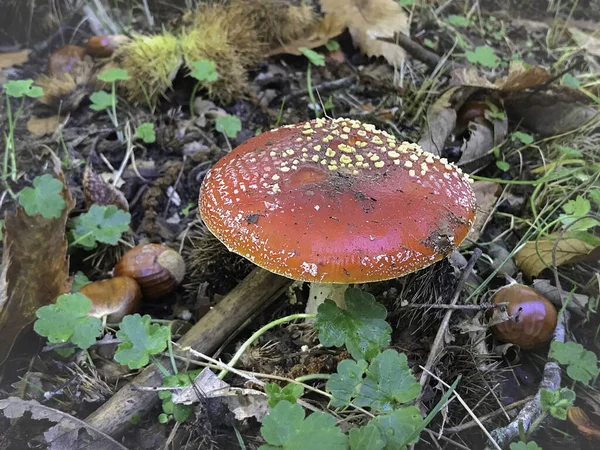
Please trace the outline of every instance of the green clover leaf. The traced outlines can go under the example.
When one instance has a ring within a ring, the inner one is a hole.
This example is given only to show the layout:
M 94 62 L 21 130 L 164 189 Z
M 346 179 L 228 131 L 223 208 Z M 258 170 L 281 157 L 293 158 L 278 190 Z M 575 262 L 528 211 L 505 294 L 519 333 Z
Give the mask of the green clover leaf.
M 367 406 L 383 412 L 390 412 L 401 404 L 409 402 L 419 395 L 421 387 L 412 374 L 408 365 L 406 356 L 389 348 L 377 356 L 367 368 L 366 361 L 343 360 L 338 365 L 337 374 L 332 374 L 326 385 L 327 389 L 333 396 L 331 404 L 337 407 L 347 406 L 351 401 L 357 406 Z
M 36 315 L 38 318 L 34 324 L 34 330 L 40 335 L 48 338 L 49 343 L 65 343 L 70 341 L 82 349 L 86 349 L 95 343 L 96 339 L 102 332 L 102 323 L 100 319 L 87 316 L 93 306 L 91 300 L 81 293 L 76 293 L 72 294 L 65 294 L 58 297 L 55 304 L 44 306 L 37 310 Z
M 554 341 L 551 345 L 550 357 L 562 365 L 567 365 L 567 373 L 570 378 L 588 385 L 592 378 L 597 377 L 600 372 L 598 368 L 596 355 L 592 352 L 587 350 L 580 344 L 572 342 L 563 343 Z
M 97 75 L 98 79 L 105 82 L 110 83 L 118 81 L 123 81 L 130 80 L 131 78 L 126 69 L 116 68 L 111 68 Z
M 332 300 L 327 300 L 319 306 L 315 326 L 319 331 L 319 339 L 322 344 L 327 347 L 335 346 L 340 347 L 345 345 L 354 359 L 373 359 L 382 349 L 390 345 L 391 327 L 385 320 L 387 312 L 383 306 L 377 303 L 372 295 L 355 288 L 348 288 L 345 293 L 346 310 L 340 310 Z
M 324 66 L 325 64 L 325 57 L 321 54 L 313 50 L 304 47 L 297 48 L 310 62 L 316 66 Z
M 215 81 L 219 78 L 219 74 L 216 71 L 216 65 L 214 61 L 210 60 L 202 60 L 198 61 L 191 62 L 192 69 L 189 75 L 199 81 L 205 81 L 211 83 Z
M 92 103 L 90 106 L 90 108 L 96 111 L 100 111 L 108 108 L 112 106 L 113 102 L 117 103 L 117 99 L 111 94 L 105 91 L 97 91 L 90 95 L 90 100 Z
M 113 245 L 117 243 L 122 233 L 128 230 L 131 217 L 130 214 L 119 209 L 113 205 L 106 206 L 92 205 L 89 211 L 73 219 L 72 223 L 73 227 L 71 233 L 74 240 L 72 245 L 76 244 L 86 248 L 95 248 L 98 242 Z
M 537 445 L 534 441 L 530 441 L 527 443 L 521 441 L 514 443 L 510 443 L 510 450 L 542 450 L 542 448 Z
M 162 401 L 163 412 L 167 415 L 167 423 L 168 421 L 168 415 L 172 415 L 176 422 L 184 422 L 188 420 L 194 409 L 193 405 L 180 404 L 172 402 L 172 391 L 167 390 L 159 391 L 159 397 Z M 166 376 L 163 380 L 163 387 L 185 387 L 190 385 L 200 372 L 200 370 L 196 370 L 194 371 L 180 372 L 175 375 Z
M 385 448 L 397 450 L 406 450 L 408 445 L 416 443 L 420 439 L 418 435 L 411 439 L 412 434 L 421 426 L 423 420 L 417 407 L 412 406 L 394 410 L 391 414 L 379 416 L 374 420 L 379 427 L 382 435 L 386 438 L 387 444 Z
M 382 435 L 380 428 L 373 421 L 359 428 L 354 428 L 349 431 L 350 450 L 381 450 L 385 448 L 386 443 L 385 439 Z
M 238 117 L 231 115 L 221 115 L 216 120 L 216 130 L 225 134 L 231 138 L 235 138 L 237 134 L 242 128 L 240 119 Z
M 268 397 L 268 403 L 271 408 L 275 407 L 279 401 L 286 400 L 292 403 L 296 403 L 298 399 L 303 395 L 304 391 L 303 386 L 296 384 L 291 383 L 282 388 L 278 385 L 273 383 L 269 383 L 264 386 L 264 390 Z
M 348 450 L 348 439 L 335 424 L 335 418 L 329 414 L 318 412 L 313 413 L 306 418 L 303 408 L 299 405 L 282 399 L 263 420 L 261 430 L 262 435 L 269 445 L 262 445 L 259 450 L 283 449 L 288 450 L 310 450 L 315 449 Z
M 48 173 L 34 179 L 33 184 L 33 188 L 29 187 L 24 188 L 19 194 L 18 200 L 21 205 L 29 217 L 40 213 L 45 219 L 59 218 L 66 205 L 65 201 L 61 195 L 63 188 L 63 183 Z
M 512 132 L 512 136 L 520 141 L 521 143 L 525 145 L 529 145 L 533 143 L 534 142 L 534 138 L 530 134 L 518 131 Z
M 149 315 L 141 316 L 138 313 L 133 315 L 125 316 L 116 335 L 118 339 L 125 341 L 119 345 L 114 357 L 116 361 L 123 365 L 127 365 L 130 369 L 138 369 L 148 364 L 151 356 L 161 353 L 167 346 L 167 342 L 170 337 L 170 332 L 168 327 L 155 324 L 151 324 L 151 318 Z
M 466 51 L 465 55 L 468 61 L 472 63 L 477 63 L 485 67 L 493 68 L 499 66 L 499 60 L 495 54 L 494 50 L 490 47 L 486 46 L 477 46 L 474 51 Z
M 21 98 L 25 96 L 32 98 L 37 98 L 41 97 L 44 93 L 42 88 L 38 86 L 33 86 L 33 80 L 29 79 L 23 80 L 10 80 L 5 83 L 4 86 L 6 93 L 8 96 L 16 98 Z
M 148 144 L 156 142 L 156 136 L 154 126 L 154 124 L 146 122 L 141 124 L 137 129 L 136 133 L 136 137 L 142 139 L 144 143 L 148 143 Z

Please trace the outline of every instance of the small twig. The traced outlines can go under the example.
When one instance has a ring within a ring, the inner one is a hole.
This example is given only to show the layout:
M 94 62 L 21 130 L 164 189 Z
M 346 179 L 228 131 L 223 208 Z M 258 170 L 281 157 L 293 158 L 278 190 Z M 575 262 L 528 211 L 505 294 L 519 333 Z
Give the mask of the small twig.
M 355 83 L 358 79 L 357 75 L 347 77 L 322 83 L 311 87 L 310 92 L 317 92 L 315 91 L 323 92 L 341 89 L 348 87 Z M 297 90 L 292 92 L 286 96 L 286 101 L 288 101 L 295 98 L 309 95 L 309 90 L 305 89 Z
M 444 343 L 444 336 L 448 327 L 454 309 L 449 309 L 446 313 L 439 328 L 430 351 L 425 367 L 420 379 L 420 383 L 423 388 L 426 385 L 429 379 L 429 375 L 438 358 L 442 351 Z M 457 284 L 450 306 L 454 306 L 458 301 L 464 285 L 477 260 L 478 260 L 482 253 L 481 249 L 475 249 L 469 261 L 465 267 Z M 420 405 L 424 391 L 423 389 L 417 401 L 417 405 Z
M 77 344 L 69 343 L 60 343 L 62 344 L 57 344 L 46 346 L 42 348 L 42 352 L 47 352 L 59 349 L 78 348 Z M 105 340 L 100 340 L 95 342 L 92 346 L 101 346 L 106 345 L 121 344 L 123 341 L 119 339 L 107 339 Z
M 480 422 L 484 422 L 496 416 L 501 415 L 507 411 L 517 408 L 533 399 L 533 396 L 529 396 L 523 399 L 522 399 L 502 408 L 487 414 L 479 418 Z M 458 433 L 474 427 L 478 424 L 474 421 L 470 421 L 463 424 L 457 426 L 444 429 L 443 432 L 448 434 L 453 433 Z
M 403 33 L 394 33 L 393 38 L 385 38 L 380 40 L 400 45 L 404 50 L 413 57 L 422 62 L 429 68 L 433 70 L 437 67 L 441 59 L 438 55 L 426 49 L 414 41 L 408 36 Z

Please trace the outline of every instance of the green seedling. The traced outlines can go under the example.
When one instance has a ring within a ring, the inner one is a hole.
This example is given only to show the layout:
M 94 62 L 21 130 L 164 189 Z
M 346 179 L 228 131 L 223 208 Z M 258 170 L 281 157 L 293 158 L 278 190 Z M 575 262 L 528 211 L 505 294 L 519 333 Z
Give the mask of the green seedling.
M 540 403 L 543 410 L 555 418 L 562 420 L 567 420 L 567 409 L 573 406 L 576 396 L 575 392 L 567 388 L 563 388 L 554 392 L 544 389 L 540 389 Z
M 72 220 L 71 237 L 71 241 L 70 246 L 80 246 L 88 249 L 92 249 L 96 247 L 98 242 L 111 245 L 116 245 L 123 232 L 128 231 L 131 215 L 127 212 L 123 211 L 112 205 L 106 206 L 92 205 L 89 211 L 79 216 Z
M 298 48 L 298 49 L 313 65 L 320 66 L 324 66 L 325 64 L 325 57 L 321 54 L 313 50 L 303 47 Z
M 264 386 L 264 390 L 268 397 L 268 403 L 271 408 L 273 408 L 281 401 L 285 400 L 291 403 L 296 403 L 299 398 L 304 394 L 304 390 L 303 386 L 296 384 L 289 384 L 282 388 L 278 385 L 273 383 L 269 383 Z
M 530 134 L 518 131 L 516 131 L 512 133 L 512 137 L 518 140 L 523 144 L 525 145 L 529 145 L 533 143 L 534 142 L 534 138 Z
M 478 64 L 484 67 L 493 68 L 498 67 L 500 62 L 492 48 L 487 46 L 479 46 L 474 49 L 474 51 L 466 51 L 465 56 L 468 61 L 474 64 Z
M 73 281 L 71 290 L 73 293 L 77 292 L 83 287 L 86 285 L 92 283 L 89 279 L 83 272 L 79 271 L 75 273 L 73 277 Z
M 124 317 L 116 336 L 123 341 L 119 346 L 113 359 L 123 365 L 127 365 L 131 369 L 138 369 L 147 365 L 152 357 L 164 351 L 170 338 L 170 331 L 168 327 L 157 324 L 151 324 L 151 317 L 148 315 L 135 314 Z
M 23 111 L 26 98 L 40 98 L 44 93 L 41 87 L 33 85 L 33 80 L 27 79 L 25 80 L 9 80 L 4 85 L 6 102 L 8 126 L 8 134 L 4 133 L 5 143 L 5 151 L 3 165 L 3 180 L 5 184 L 9 176 L 9 159 L 10 161 L 10 179 L 15 182 L 17 178 L 17 169 L 15 151 L 14 134 L 17 122 Z M 11 98 L 21 99 L 20 105 L 14 115 L 12 112 Z M 14 196 L 11 190 L 7 189 L 10 194 Z
M 469 23 L 469 21 L 466 17 L 458 15 L 449 15 L 447 18 L 447 22 L 451 25 L 457 27 L 468 27 Z
M 527 443 L 520 441 L 519 442 L 513 443 L 510 444 L 510 450 L 542 450 L 542 448 L 537 445 L 534 441 L 530 441 Z
M 137 129 L 136 133 L 136 137 L 140 139 L 145 143 L 150 144 L 156 142 L 156 137 L 154 125 L 155 124 L 146 122 L 140 125 Z
M 158 395 L 162 402 L 163 413 L 159 415 L 159 422 L 164 424 L 173 419 L 177 422 L 184 422 L 188 420 L 194 409 L 193 405 L 189 405 L 174 403 L 172 400 L 172 391 L 168 390 L 161 390 Z M 180 372 L 175 375 L 169 375 L 163 379 L 163 387 L 182 388 L 190 385 L 200 372 L 200 370 L 194 370 L 196 371 Z
M 116 94 L 116 82 L 129 80 L 131 78 L 126 70 L 117 68 L 112 68 L 103 72 L 97 76 L 98 79 L 111 84 L 111 92 L 101 91 L 94 92 L 90 97 L 91 103 L 90 108 L 97 111 L 107 110 L 106 111 L 115 128 L 119 129 L 118 119 L 116 111 L 116 107 L 118 100 Z
M 189 106 L 192 117 L 195 115 L 194 108 L 194 101 L 197 91 L 201 86 L 205 86 L 208 90 L 210 92 L 212 84 L 219 79 L 219 75 L 216 70 L 216 65 L 214 61 L 208 60 L 202 60 L 198 61 L 191 62 L 192 69 L 188 75 L 198 80 L 197 81 L 192 91 L 190 98 Z
M 229 115 L 223 115 L 216 118 L 216 130 L 220 132 L 225 134 L 228 138 L 235 138 L 242 127 L 241 120 L 237 116 Z

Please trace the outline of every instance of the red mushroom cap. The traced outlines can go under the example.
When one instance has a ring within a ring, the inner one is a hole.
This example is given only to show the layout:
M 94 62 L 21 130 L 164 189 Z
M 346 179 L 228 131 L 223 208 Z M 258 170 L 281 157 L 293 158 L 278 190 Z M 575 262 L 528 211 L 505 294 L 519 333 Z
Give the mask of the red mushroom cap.
M 425 267 L 445 257 L 465 239 L 474 221 L 476 205 L 469 178 L 446 160 L 422 151 L 418 145 L 397 141 L 392 135 L 356 120 L 342 119 L 317 119 L 310 122 L 284 126 L 250 139 L 217 162 L 204 179 L 199 202 L 201 216 L 208 229 L 230 249 L 269 271 L 300 281 L 339 283 L 373 282 L 398 277 Z

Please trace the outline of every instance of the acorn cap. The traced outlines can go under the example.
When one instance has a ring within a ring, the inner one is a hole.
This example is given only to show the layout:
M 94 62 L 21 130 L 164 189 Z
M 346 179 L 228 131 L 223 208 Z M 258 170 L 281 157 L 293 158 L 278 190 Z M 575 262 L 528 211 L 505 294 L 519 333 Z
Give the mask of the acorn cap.
M 422 151 L 417 144 L 397 141 L 392 135 L 356 120 L 342 119 L 317 119 L 309 122 L 284 126 L 248 140 L 219 161 L 207 174 L 202 184 L 199 202 L 200 213 L 208 229 L 230 249 L 269 271 L 300 281 L 339 283 L 373 282 L 398 277 L 430 265 L 452 252 L 467 236 L 475 218 L 476 200 L 468 177 L 458 168 L 444 159 Z

